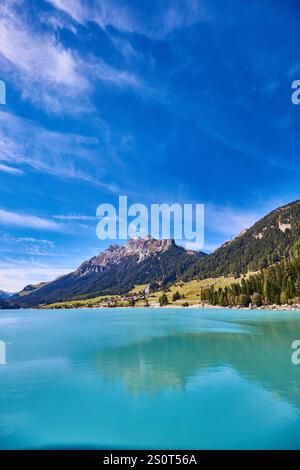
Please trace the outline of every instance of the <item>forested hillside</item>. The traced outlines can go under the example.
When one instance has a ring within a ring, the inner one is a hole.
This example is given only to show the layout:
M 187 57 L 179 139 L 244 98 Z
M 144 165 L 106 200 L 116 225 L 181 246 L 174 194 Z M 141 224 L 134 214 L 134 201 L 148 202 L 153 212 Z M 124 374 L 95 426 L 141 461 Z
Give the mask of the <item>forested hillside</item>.
M 201 290 L 201 300 L 213 305 L 227 306 L 232 305 L 249 306 L 250 303 L 257 306 L 275 304 L 279 305 L 288 303 L 293 304 L 300 304 L 300 256 L 283 261 L 268 268 L 262 270 L 258 273 L 242 279 L 241 283 L 233 283 L 231 286 L 217 289 L 211 288 Z
M 210 277 L 216 277 L 224 275 L 234 275 L 237 277 L 244 273 L 255 271 L 269 266 L 284 259 L 294 256 L 300 255 L 300 200 L 277 209 L 257 222 L 252 227 L 245 231 L 239 236 L 223 245 L 210 255 L 200 260 L 188 269 L 184 276 L 185 280 L 196 278 L 203 279 Z

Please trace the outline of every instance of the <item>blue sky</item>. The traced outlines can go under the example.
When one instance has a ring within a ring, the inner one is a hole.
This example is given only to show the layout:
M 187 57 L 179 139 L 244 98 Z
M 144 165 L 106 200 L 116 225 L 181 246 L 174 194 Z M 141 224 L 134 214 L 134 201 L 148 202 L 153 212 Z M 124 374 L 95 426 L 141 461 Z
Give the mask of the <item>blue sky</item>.
M 47 0 L 2 0 L 0 10 L 0 78 L 7 84 L 7 105 L 0 105 L 0 178 L 1 192 L 0 215 L 0 289 L 14 291 L 29 283 L 52 279 L 77 267 L 80 262 L 96 254 L 109 243 L 97 240 L 95 214 L 98 204 L 110 202 L 116 204 L 118 195 L 128 195 L 130 202 L 204 203 L 206 207 L 205 232 L 205 250 L 210 251 L 274 208 L 299 197 L 300 108 L 291 103 L 291 82 L 300 78 L 299 5 L 293 0 L 254 0 L 247 2 L 236 0 L 150 0 Z

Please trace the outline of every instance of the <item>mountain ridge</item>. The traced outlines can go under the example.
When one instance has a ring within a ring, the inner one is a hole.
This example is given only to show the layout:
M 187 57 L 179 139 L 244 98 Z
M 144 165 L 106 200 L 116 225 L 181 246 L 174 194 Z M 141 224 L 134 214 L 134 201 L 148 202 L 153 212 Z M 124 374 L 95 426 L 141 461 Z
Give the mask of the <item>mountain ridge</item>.
M 300 254 L 300 199 L 286 205 L 279 207 L 260 219 L 251 227 L 243 232 L 232 240 L 226 242 L 207 257 L 206 259 L 200 260 L 185 273 L 184 278 L 186 280 L 197 278 L 202 279 L 209 277 L 227 276 L 232 275 L 238 277 L 243 274 L 265 268 L 290 257 L 291 255 L 295 256 Z
M 15 294 L 1 290 L 0 291 L 0 300 L 6 300 L 13 296 Z
M 203 280 L 208 278 L 229 277 L 237 278 L 247 273 L 259 271 L 289 258 L 300 256 L 300 199 L 275 209 L 259 220 L 251 227 L 242 231 L 238 236 L 231 240 L 226 242 L 209 255 L 199 252 L 192 252 L 176 245 L 175 240 L 157 240 L 150 237 L 130 239 L 125 245 L 112 245 L 97 255 L 84 262 L 74 271 L 45 284 L 24 287 L 22 296 L 13 296 L 13 301 L 17 301 L 23 306 L 31 306 L 76 299 L 108 295 L 120 295 L 129 292 L 135 285 L 148 284 L 155 290 L 163 290 L 179 280 L 188 281 L 195 279 Z
M 128 292 L 137 284 L 146 283 L 158 284 L 165 287 L 179 279 L 188 268 L 199 258 L 206 255 L 200 252 L 186 251 L 183 247 L 177 246 L 173 239 L 157 240 L 148 236 L 147 237 L 130 239 L 125 245 L 112 245 L 99 254 L 84 262 L 74 271 L 56 279 L 28 292 L 25 296 L 15 296 L 13 301 L 17 301 L 23 306 L 30 306 L 74 299 L 87 295 L 94 296 L 98 295 L 121 294 Z

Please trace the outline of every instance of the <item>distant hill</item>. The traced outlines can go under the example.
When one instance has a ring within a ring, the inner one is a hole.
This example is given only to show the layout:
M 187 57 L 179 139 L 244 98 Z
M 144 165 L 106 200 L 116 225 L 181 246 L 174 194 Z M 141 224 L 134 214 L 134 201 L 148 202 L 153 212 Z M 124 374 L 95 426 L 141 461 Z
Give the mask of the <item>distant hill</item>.
M 10 297 L 14 295 L 14 294 L 0 290 L 0 300 L 6 300 L 10 298 Z
M 174 240 L 157 240 L 148 236 L 143 239 L 137 238 L 129 240 L 125 246 L 113 245 L 98 255 L 81 264 L 77 270 L 44 285 L 26 287 L 18 296 L 14 296 L 13 300 L 23 306 L 31 306 L 69 300 L 86 296 L 92 297 L 97 295 L 116 294 L 122 294 L 128 292 L 137 284 L 156 283 L 162 286 L 167 286 L 178 280 L 194 262 L 205 256 L 205 254 L 189 251 L 175 244 Z
M 208 256 L 199 260 L 192 266 L 187 271 L 184 276 L 185 280 L 197 278 L 204 279 L 210 277 L 214 277 L 232 275 L 238 276 L 241 274 L 258 270 L 269 266 L 291 256 L 296 256 L 300 254 L 300 200 L 279 208 L 270 213 L 234 239 L 224 244 L 214 252 Z
M 2 290 L 0 290 L 0 309 L 4 309 L 19 308 L 19 305 L 15 303 L 12 299 L 15 294 L 9 293 Z
M 41 282 L 37 284 L 30 284 L 25 286 L 18 294 L 18 296 L 23 296 L 27 295 L 32 292 L 46 285 L 48 283 L 46 282 Z

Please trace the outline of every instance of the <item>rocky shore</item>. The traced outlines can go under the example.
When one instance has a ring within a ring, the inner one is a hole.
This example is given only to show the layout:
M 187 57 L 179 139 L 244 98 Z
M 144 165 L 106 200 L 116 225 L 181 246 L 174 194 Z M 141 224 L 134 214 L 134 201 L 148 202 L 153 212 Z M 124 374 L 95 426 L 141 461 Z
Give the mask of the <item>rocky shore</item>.
M 213 308 L 211 309 L 218 308 L 236 309 L 241 310 L 263 310 L 272 311 L 276 310 L 281 311 L 292 311 L 290 310 L 296 311 L 300 310 L 300 304 L 296 304 L 288 305 L 290 304 L 276 305 L 277 304 L 269 305 L 263 305 L 258 307 L 258 306 L 251 304 L 247 307 L 241 306 L 232 306 L 232 305 L 225 307 L 217 305 L 211 305 L 207 304 L 203 305 L 203 304 L 198 306 L 201 308 Z

